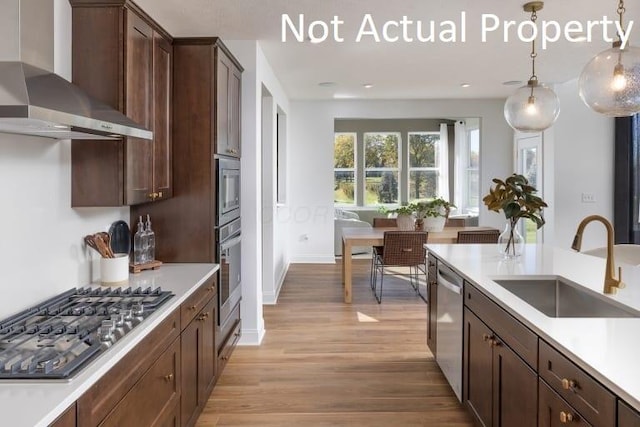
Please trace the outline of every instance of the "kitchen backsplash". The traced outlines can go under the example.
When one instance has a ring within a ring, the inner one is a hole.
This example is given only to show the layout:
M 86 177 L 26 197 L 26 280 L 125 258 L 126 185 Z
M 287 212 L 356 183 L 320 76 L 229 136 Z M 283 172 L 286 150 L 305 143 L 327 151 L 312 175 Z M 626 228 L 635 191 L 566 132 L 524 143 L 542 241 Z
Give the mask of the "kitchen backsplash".
M 84 248 L 83 235 L 101 230 L 107 231 L 112 222 L 121 219 L 129 221 L 129 208 L 70 208 L 71 191 L 70 141 L 60 141 L 34 137 L 0 134 L 0 185 L 2 189 L 0 208 L 0 318 L 4 318 L 70 288 L 85 285 L 98 278 L 97 254 Z

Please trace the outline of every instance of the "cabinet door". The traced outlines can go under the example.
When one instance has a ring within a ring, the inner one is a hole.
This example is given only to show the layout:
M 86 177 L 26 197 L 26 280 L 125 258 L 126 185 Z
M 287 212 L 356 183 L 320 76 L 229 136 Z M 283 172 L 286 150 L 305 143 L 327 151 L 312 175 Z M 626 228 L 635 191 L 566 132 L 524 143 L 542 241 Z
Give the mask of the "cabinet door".
M 539 419 L 538 426 L 543 427 L 561 427 L 567 424 L 577 427 L 589 427 L 591 426 L 580 414 L 555 392 L 541 379 L 539 379 Z
M 76 427 L 76 404 L 74 403 L 61 415 L 49 426 L 51 427 Z
M 538 406 L 537 401 L 538 392 L 537 383 L 537 374 L 512 350 L 495 335 L 490 341 L 493 348 L 493 427 L 508 427 L 512 426 L 527 427 L 535 427 L 537 423 Z
M 171 108 L 172 78 L 172 47 L 169 41 L 165 39 L 158 33 L 154 33 L 153 56 L 153 129 L 154 136 L 153 145 L 153 199 L 162 199 L 171 197 L 172 193 L 171 157 L 172 147 L 172 125 Z
M 463 401 L 467 405 L 478 424 L 487 427 L 492 425 L 492 375 L 493 353 L 491 344 L 492 332 L 488 327 L 469 310 L 464 308 L 464 332 L 463 389 Z
M 216 73 L 216 103 L 215 107 L 216 125 L 216 133 L 215 137 L 216 149 L 216 153 L 226 155 L 232 155 L 231 148 L 229 145 L 229 123 L 230 113 L 229 108 L 230 86 L 230 77 L 232 73 L 232 69 L 233 65 L 230 60 L 220 48 L 216 49 L 217 54 Z
M 217 315 L 217 296 L 215 296 L 205 307 L 202 311 L 204 317 L 202 327 L 203 332 L 202 339 L 202 344 L 201 370 L 202 374 L 200 380 L 200 395 L 202 399 L 201 403 L 204 407 L 216 381 L 216 372 L 217 358 L 215 340 L 215 334 Z
M 241 133 L 241 72 L 237 67 L 233 66 L 231 69 L 229 85 L 229 97 L 228 101 L 229 107 L 229 130 L 227 147 L 230 155 L 240 157 Z
M 177 402 L 180 402 L 181 384 L 181 355 L 180 340 L 176 339 L 162 354 L 140 380 L 124 397 L 100 425 L 105 427 L 110 426 L 118 427 L 130 425 L 143 426 L 163 426 L 167 424 L 167 420 L 175 419 L 175 410 Z
M 134 121 L 148 129 L 152 128 L 151 117 L 152 75 L 153 30 L 144 20 L 128 9 L 125 14 L 126 20 L 125 75 L 125 114 Z M 152 186 L 152 141 L 135 138 L 127 138 L 125 144 L 126 149 L 125 158 L 125 204 L 135 204 L 151 200 Z
M 198 314 L 190 324 L 183 331 L 181 335 L 181 363 L 182 385 L 181 408 L 181 418 L 185 426 L 189 426 L 194 425 L 201 408 L 199 407 L 202 400 L 198 383 L 200 353 L 203 346 L 203 326 Z

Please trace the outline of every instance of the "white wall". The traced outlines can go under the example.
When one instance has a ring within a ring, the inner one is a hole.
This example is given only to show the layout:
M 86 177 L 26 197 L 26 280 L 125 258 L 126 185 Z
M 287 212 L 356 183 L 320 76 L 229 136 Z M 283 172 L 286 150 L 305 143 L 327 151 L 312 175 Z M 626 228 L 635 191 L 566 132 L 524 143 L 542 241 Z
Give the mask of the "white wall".
M 498 99 L 467 100 L 364 101 L 346 100 L 324 101 L 296 101 L 291 103 L 291 111 L 289 116 L 290 136 L 289 172 L 290 176 L 289 236 L 292 262 L 334 262 L 333 249 L 333 146 L 335 118 L 416 118 L 447 117 L 454 118 L 481 117 L 481 159 L 480 172 L 481 194 L 488 193 L 492 177 L 506 177 L 513 172 L 513 132 L 504 119 L 503 112 L 504 100 Z M 479 221 L 480 225 L 492 226 L 502 229 L 504 225 L 504 215 L 489 212 L 481 206 Z
M 275 204 L 274 175 L 275 156 L 267 156 L 270 164 L 266 165 L 269 169 L 264 175 L 272 178 L 268 180 L 263 180 L 263 173 L 262 115 L 262 85 L 269 91 L 274 104 L 270 110 L 274 115 L 278 106 L 287 113 L 289 107 L 288 99 L 264 55 L 257 41 L 230 40 L 224 42 L 244 68 L 242 80 L 242 158 L 241 211 L 243 239 L 242 252 L 243 263 L 242 268 L 243 297 L 241 309 L 243 320 L 243 335 L 239 344 L 247 345 L 260 343 L 265 333 L 262 307 L 263 301 L 263 247 L 272 248 L 272 253 L 267 256 L 267 262 L 272 262 L 274 267 L 265 269 L 274 277 L 269 282 L 275 298 L 278 294 L 274 291 L 279 277 L 283 276 L 288 264 L 288 260 L 283 264 L 280 259 L 289 255 L 286 245 L 275 245 L 280 242 L 274 237 L 286 232 L 286 224 L 274 222 L 271 227 L 273 235 L 266 236 L 274 243 L 263 242 L 263 218 L 278 218 L 278 211 Z M 263 190 L 267 185 L 270 202 L 263 206 Z M 268 150 L 273 150 L 273 146 L 269 146 Z
M 70 142 L 41 138 L 0 134 L 0 184 L 2 191 L 2 201 L 0 207 L 0 288 L 3 296 L 0 300 L 0 319 L 13 314 L 70 288 L 86 285 L 98 276 L 94 266 L 98 257 L 84 248 L 82 237 L 86 234 L 108 229 L 111 222 L 122 219 L 128 220 L 129 208 L 94 208 L 72 209 L 70 200 L 71 188 Z M 69 39 L 71 16 L 67 0 L 56 0 L 55 41 L 55 71 L 68 79 L 71 66 L 70 43 L 59 43 Z M 6 39 L 0 39 L 0 44 L 11 43 Z
M 570 248 L 577 226 L 583 217 L 593 214 L 599 214 L 613 221 L 614 155 L 614 120 L 598 114 L 590 110 L 579 97 L 577 80 L 556 86 L 556 90 L 561 102 L 561 112 L 558 120 L 551 129 L 553 133 L 554 193 L 555 234 L 551 243 L 559 247 Z M 582 249 L 606 246 L 606 230 L 600 223 L 589 225 L 585 231 Z M 582 193 L 592 193 L 596 199 L 596 203 L 583 203 L 581 199 Z

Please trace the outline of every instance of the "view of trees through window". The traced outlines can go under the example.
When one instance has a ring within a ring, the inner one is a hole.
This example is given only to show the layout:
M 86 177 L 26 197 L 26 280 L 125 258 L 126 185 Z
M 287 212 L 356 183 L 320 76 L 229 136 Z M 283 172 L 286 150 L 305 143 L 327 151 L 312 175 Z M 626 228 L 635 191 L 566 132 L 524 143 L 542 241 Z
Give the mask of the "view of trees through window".
M 356 182 L 355 175 L 355 157 L 356 133 L 338 133 L 335 135 L 334 148 L 334 203 L 339 204 L 355 204 L 355 186 Z
M 399 153 L 400 135 L 397 133 L 364 133 L 365 159 L 365 186 L 364 205 L 391 204 L 398 203 L 399 199 L 398 189 L 399 171 Z
M 409 132 L 409 201 L 414 201 L 420 199 L 433 198 L 437 196 L 438 186 L 440 134 L 436 132 Z
M 459 123 L 448 123 L 448 143 L 442 141 L 443 124 L 436 121 L 421 123 L 414 119 L 392 121 L 373 119 L 336 119 L 336 130 L 334 134 L 334 201 L 335 205 L 376 208 L 381 205 L 399 205 L 432 198 L 444 196 L 457 205 L 456 213 L 477 214 L 480 202 L 479 181 L 480 149 L 480 131 L 478 119 L 470 118 Z

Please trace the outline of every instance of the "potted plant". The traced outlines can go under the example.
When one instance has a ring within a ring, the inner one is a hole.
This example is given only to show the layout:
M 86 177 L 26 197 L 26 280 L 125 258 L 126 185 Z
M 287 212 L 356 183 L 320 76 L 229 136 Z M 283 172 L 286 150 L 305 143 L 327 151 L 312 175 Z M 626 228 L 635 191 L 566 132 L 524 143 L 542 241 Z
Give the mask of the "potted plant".
M 419 201 L 412 204 L 416 218 L 416 230 L 432 231 L 435 232 L 442 231 L 449 215 L 451 208 L 455 208 L 455 205 L 439 197 L 433 199 L 424 201 Z
M 414 206 L 411 204 L 407 205 L 403 205 L 393 209 L 389 209 L 383 206 L 378 210 L 382 213 L 389 214 L 396 214 L 397 224 L 399 229 L 407 231 L 414 230 L 414 219 L 413 215 L 414 211 Z
M 541 198 L 535 195 L 537 191 L 535 187 L 531 186 L 523 175 L 513 174 L 504 180 L 493 178 L 495 185 L 482 200 L 489 210 L 496 212 L 503 211 L 507 222 L 504 232 L 499 236 L 499 250 L 505 258 L 514 258 L 520 255 L 525 241 L 517 230 L 517 223 L 522 218 L 527 218 L 533 221 L 539 230 L 545 223 L 542 213 L 542 209 L 548 206 Z

